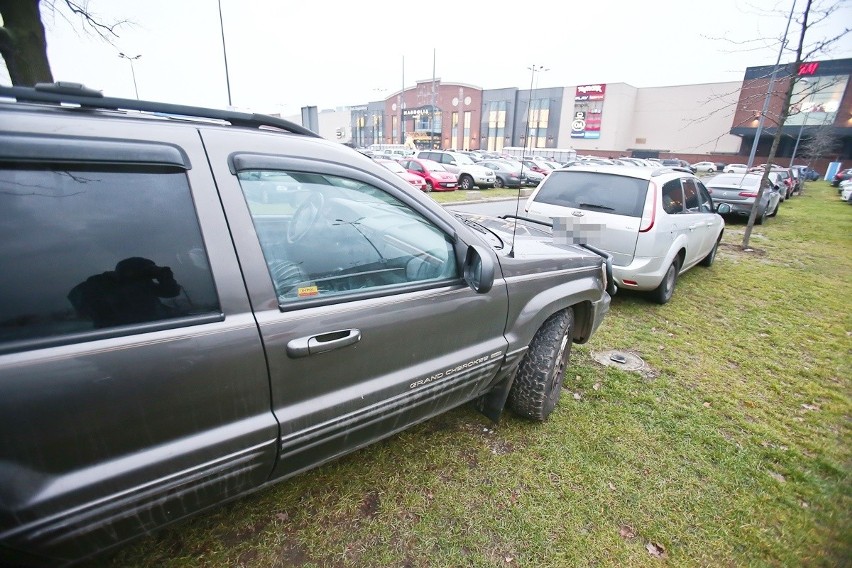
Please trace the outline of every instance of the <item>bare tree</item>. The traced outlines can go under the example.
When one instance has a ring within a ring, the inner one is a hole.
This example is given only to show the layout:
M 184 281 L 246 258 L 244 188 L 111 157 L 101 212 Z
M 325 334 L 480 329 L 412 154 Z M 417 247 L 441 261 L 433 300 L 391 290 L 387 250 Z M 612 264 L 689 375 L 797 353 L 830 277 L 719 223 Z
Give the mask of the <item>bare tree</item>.
M 831 127 L 827 125 L 822 125 L 816 130 L 812 132 L 809 136 L 802 144 L 802 156 L 810 162 L 820 159 L 827 156 L 834 156 L 840 149 L 840 139 L 836 134 L 832 132 Z
M 840 3 L 831 4 L 824 8 L 813 7 L 813 0 L 806 0 L 804 9 L 795 20 L 800 27 L 798 42 L 795 49 L 793 62 L 784 66 L 789 77 L 794 78 L 801 64 L 826 52 L 828 48 L 847 35 L 851 29 L 846 28 L 836 36 L 832 38 L 824 38 L 810 44 L 806 44 L 806 37 L 809 29 L 827 19 L 840 8 Z M 781 112 L 777 119 L 777 125 L 767 160 L 767 166 L 764 170 L 759 190 L 747 224 L 742 244 L 742 249 L 747 249 L 757 214 L 758 207 L 766 188 L 769 184 L 768 180 L 782 135 L 782 129 L 789 115 L 791 103 L 796 82 L 792 79 L 787 82 L 787 87 L 784 93 L 781 108 Z M 786 38 L 782 38 L 782 42 L 786 42 Z
M 107 25 L 90 9 L 88 0 L 0 0 L 0 14 L 3 20 L 3 25 L 0 29 L 0 54 L 5 62 L 13 85 L 32 86 L 39 82 L 53 82 L 53 77 L 47 55 L 47 48 L 45 30 L 42 19 L 45 12 L 64 19 L 73 25 L 78 25 L 87 33 L 95 35 L 112 45 L 118 37 L 117 28 L 128 23 L 125 19 Z

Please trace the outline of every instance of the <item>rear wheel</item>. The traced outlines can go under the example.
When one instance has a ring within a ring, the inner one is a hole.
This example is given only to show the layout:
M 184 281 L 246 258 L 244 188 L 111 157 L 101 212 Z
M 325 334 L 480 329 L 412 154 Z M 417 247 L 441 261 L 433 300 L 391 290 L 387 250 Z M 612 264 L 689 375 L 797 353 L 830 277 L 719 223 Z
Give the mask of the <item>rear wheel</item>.
M 780 199 L 776 204 L 772 212 L 772 213 L 769 214 L 770 217 L 774 217 L 777 215 L 780 205 Z
M 521 363 L 511 389 L 508 401 L 510 408 L 517 414 L 535 420 L 543 421 L 550 415 L 560 398 L 565 371 L 570 355 L 574 325 L 573 309 L 569 308 L 550 316 L 536 333 Z
M 759 225 L 763 225 L 765 223 L 767 216 L 767 208 L 764 208 L 761 214 L 756 219 L 755 224 Z
M 474 181 L 472 177 L 468 175 L 463 175 L 459 180 L 459 185 L 460 189 L 467 190 L 473 189 L 474 185 Z
M 676 257 L 666 272 L 660 285 L 650 293 L 651 298 L 656 302 L 660 304 L 666 304 L 672 297 L 679 269 L 679 259 Z
M 715 243 L 713 247 L 706 257 L 700 261 L 701 266 L 710 267 L 714 263 L 718 248 L 721 237 L 721 234 L 719 238 Z

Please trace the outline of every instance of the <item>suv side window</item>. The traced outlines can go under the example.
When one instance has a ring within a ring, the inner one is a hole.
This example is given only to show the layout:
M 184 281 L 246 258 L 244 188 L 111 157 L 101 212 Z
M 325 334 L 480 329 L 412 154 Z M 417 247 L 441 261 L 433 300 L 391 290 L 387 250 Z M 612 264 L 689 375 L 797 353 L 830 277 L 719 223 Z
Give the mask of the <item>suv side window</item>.
M 121 327 L 109 335 L 122 335 L 151 330 L 150 324 L 205 314 L 220 317 L 219 303 L 185 173 L 178 169 L 138 166 L 132 169 L 66 165 L 56 166 L 0 167 L 0 264 L 3 268 L 0 283 L 0 350 L 28 349 L 27 343 L 2 346 L 6 342 L 34 341 L 54 343 L 72 342 L 69 335 Z
M 690 178 L 682 178 L 685 202 L 684 201 L 687 212 L 695 213 L 700 211 L 700 202 L 698 194 L 698 190 L 694 180 Z
M 421 152 L 421 153 L 417 155 L 422 159 L 426 159 L 440 162 L 440 158 L 439 155 L 434 152 Z
M 683 212 L 683 192 L 679 178 L 665 183 L 662 188 L 662 205 L 665 212 L 669 214 L 678 214 Z
M 444 283 L 459 278 L 454 249 L 448 237 L 430 222 L 402 202 L 371 185 L 342 177 L 310 173 L 265 171 L 245 171 L 238 174 L 281 308 L 297 307 L 307 299 L 331 299 L 358 294 L 396 293 L 417 285 Z M 274 208 L 257 201 L 253 196 L 263 192 L 251 189 L 254 180 L 272 180 L 282 178 L 291 180 L 290 186 L 282 192 Z

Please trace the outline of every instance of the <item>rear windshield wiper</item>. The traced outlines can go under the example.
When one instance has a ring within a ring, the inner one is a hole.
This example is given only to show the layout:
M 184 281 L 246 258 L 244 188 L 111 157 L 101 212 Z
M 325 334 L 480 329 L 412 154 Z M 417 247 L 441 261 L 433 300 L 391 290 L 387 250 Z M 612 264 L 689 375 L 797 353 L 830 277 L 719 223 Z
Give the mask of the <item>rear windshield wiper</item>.
M 586 208 L 594 208 L 603 210 L 614 211 L 615 209 L 611 207 L 599 204 L 581 203 L 577 206 L 579 207 Z

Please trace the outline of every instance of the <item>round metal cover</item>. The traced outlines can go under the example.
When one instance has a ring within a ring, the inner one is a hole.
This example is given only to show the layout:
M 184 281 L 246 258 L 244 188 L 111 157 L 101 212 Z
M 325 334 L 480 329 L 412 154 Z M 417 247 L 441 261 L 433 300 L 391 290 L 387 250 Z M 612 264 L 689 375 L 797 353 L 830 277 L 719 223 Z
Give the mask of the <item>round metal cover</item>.
M 632 353 L 624 351 L 611 350 L 591 354 L 598 363 L 605 365 L 611 366 L 628 371 L 637 371 L 642 369 L 646 366 L 644 360 Z

